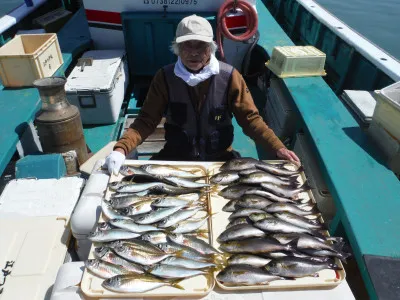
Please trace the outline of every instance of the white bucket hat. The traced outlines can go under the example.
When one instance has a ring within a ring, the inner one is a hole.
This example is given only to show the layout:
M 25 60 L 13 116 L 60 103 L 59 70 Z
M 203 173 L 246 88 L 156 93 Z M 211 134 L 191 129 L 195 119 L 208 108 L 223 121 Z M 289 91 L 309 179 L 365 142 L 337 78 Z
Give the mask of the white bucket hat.
M 196 15 L 191 15 L 181 20 L 177 27 L 176 33 L 176 37 L 175 42 L 180 43 L 191 40 L 197 40 L 205 42 L 212 42 L 213 38 L 213 30 L 211 25 L 206 19 Z

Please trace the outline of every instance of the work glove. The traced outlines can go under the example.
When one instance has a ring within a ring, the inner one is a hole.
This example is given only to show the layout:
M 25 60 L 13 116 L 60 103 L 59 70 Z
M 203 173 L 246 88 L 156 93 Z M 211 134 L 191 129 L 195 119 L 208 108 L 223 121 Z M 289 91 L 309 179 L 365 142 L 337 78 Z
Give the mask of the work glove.
M 113 174 L 117 176 L 121 167 L 125 160 L 125 155 L 117 151 L 112 151 L 107 157 L 105 163 L 105 165 L 108 169 L 108 171 L 110 175 Z

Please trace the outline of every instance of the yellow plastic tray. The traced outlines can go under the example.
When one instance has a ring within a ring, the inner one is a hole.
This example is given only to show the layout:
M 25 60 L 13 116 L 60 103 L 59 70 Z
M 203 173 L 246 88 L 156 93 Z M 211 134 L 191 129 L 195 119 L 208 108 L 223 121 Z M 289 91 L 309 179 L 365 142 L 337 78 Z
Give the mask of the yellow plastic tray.
M 202 275 L 183 280 L 179 283 L 185 290 L 181 290 L 171 287 L 163 287 L 143 293 L 116 293 L 106 289 L 101 286 L 103 279 L 100 278 L 89 272 L 85 269 L 81 283 L 81 289 L 86 296 L 94 298 L 164 298 L 168 297 L 191 298 L 199 298 L 204 297 L 210 293 L 213 290 L 215 283 L 214 279 L 212 275 Z M 125 165 L 139 166 L 142 164 L 156 164 L 173 165 L 185 170 L 191 170 L 195 169 L 199 170 L 199 174 L 206 175 L 207 171 L 205 167 L 199 164 L 185 164 L 181 162 L 141 161 L 131 160 L 132 161 L 127 160 Z M 202 229 L 208 229 L 209 241 L 210 245 L 213 238 L 211 229 L 212 227 L 212 222 L 210 217 Z M 120 181 L 123 177 L 122 175 L 116 176 L 112 175 L 110 178 L 110 182 Z M 204 216 L 206 212 L 202 211 L 195 215 L 193 218 L 198 218 Z M 111 192 L 108 188 L 105 195 L 106 200 L 110 199 Z M 95 247 L 92 245 L 89 256 L 89 259 L 94 258 L 93 251 Z M 103 220 L 101 215 L 99 221 Z
M 298 278 L 294 280 L 281 280 L 273 281 L 268 285 L 242 286 L 226 286 L 220 283 L 216 278 L 218 272 L 214 272 L 214 277 L 217 284 L 221 289 L 228 291 L 264 290 L 278 290 L 321 289 L 326 289 L 333 288 L 338 285 L 344 280 L 346 275 L 340 260 L 336 258 L 335 263 L 343 269 L 339 271 L 327 270 L 318 271 L 319 277 L 310 277 Z M 213 214 L 212 217 L 212 235 L 213 237 L 212 244 L 217 250 L 220 245 L 216 239 L 226 228 L 229 222 L 228 218 L 231 213 L 222 211 L 223 207 L 229 200 L 222 197 L 217 194 L 219 192 L 215 192 L 210 195 L 210 206 Z M 222 163 L 215 163 L 208 168 L 208 175 L 211 176 L 219 172 L 219 169 Z M 311 199 L 315 204 L 315 200 L 311 192 L 305 192 L 300 194 L 300 197 Z M 300 173 L 300 182 L 305 182 L 305 177 L 304 173 Z M 273 161 L 266 161 L 272 163 L 280 163 L 283 161 L 275 160 Z M 218 190 L 222 190 L 226 186 L 221 186 Z M 322 216 L 319 221 L 323 222 Z

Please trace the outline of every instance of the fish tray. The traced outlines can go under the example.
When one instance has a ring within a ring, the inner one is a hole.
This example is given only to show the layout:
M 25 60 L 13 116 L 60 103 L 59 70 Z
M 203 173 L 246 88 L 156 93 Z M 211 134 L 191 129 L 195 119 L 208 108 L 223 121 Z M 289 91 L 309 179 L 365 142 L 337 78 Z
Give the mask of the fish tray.
M 117 293 L 106 289 L 101 286 L 104 279 L 96 276 L 85 268 L 81 283 L 81 289 L 87 297 L 96 298 L 125 298 L 164 298 L 168 297 L 191 298 L 201 298 L 206 296 L 213 290 L 215 283 L 212 274 L 201 275 L 182 280 L 179 284 L 184 290 L 177 289 L 169 286 L 166 286 L 142 293 Z M 153 164 L 172 165 L 187 171 L 191 171 L 198 170 L 199 174 L 206 176 L 207 174 L 207 170 L 203 165 L 183 162 L 149 161 L 126 160 L 124 165 L 131 166 L 139 166 L 143 164 Z M 205 225 L 199 229 L 208 229 L 208 239 L 203 239 L 207 241 L 210 245 L 213 239 L 212 232 L 212 222 L 210 217 Z M 121 174 L 117 176 L 111 175 L 109 182 L 121 181 L 123 177 Z M 105 194 L 105 199 L 109 201 L 112 192 L 108 187 Z M 95 246 L 93 243 L 90 250 L 89 259 L 93 259 Z M 205 212 L 200 210 L 193 218 L 205 216 Z M 102 213 L 99 218 L 99 222 L 103 222 Z M 209 201 L 209 197 L 207 196 L 205 201 Z
M 343 269 L 338 271 L 327 269 L 318 272 L 319 277 L 309 277 L 297 278 L 294 280 L 277 280 L 271 282 L 267 285 L 241 286 L 225 286 L 216 279 L 218 272 L 213 273 L 216 284 L 223 290 L 230 291 L 268 290 L 279 290 L 281 291 L 319 289 L 330 289 L 336 287 L 344 280 L 346 275 L 342 263 L 339 259 L 335 259 L 335 263 Z M 223 207 L 229 200 L 218 195 L 218 191 L 222 190 L 225 186 L 221 185 L 217 191 L 210 194 L 210 205 L 212 216 L 212 237 L 213 235 L 212 246 L 217 249 L 218 249 L 220 245 L 217 240 L 218 236 L 224 231 L 229 222 L 228 218 L 232 213 L 222 211 Z M 222 163 L 214 163 L 208 167 L 208 178 L 219 172 L 219 169 Z M 305 199 L 311 199 L 316 205 L 316 202 L 311 192 L 311 191 L 299 193 L 299 196 Z M 304 172 L 301 172 L 298 180 L 300 183 L 304 183 L 306 179 Z M 271 161 L 265 161 L 269 163 L 281 163 L 284 161 L 276 160 Z M 318 219 L 324 224 L 322 217 Z M 325 233 L 329 236 L 329 232 Z

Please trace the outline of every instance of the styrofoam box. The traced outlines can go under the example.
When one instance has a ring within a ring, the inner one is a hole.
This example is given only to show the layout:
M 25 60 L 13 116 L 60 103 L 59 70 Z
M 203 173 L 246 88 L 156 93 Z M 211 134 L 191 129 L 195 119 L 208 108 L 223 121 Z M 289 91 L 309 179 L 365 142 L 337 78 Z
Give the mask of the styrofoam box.
M 326 75 L 324 68 L 326 57 L 325 53 L 312 46 L 286 46 L 282 47 L 274 47 L 272 53 L 270 61 L 266 63 L 267 67 L 277 76 L 281 78 L 290 77 L 317 76 L 322 76 Z
M 392 135 L 398 140 L 400 141 L 400 81 L 379 91 L 375 91 L 376 98 L 377 100 L 377 104 L 373 115 L 373 119 L 379 123 Z
M 72 104 L 78 107 L 83 124 L 111 124 L 116 122 L 118 118 L 125 94 L 126 89 L 129 81 L 125 51 L 120 49 L 116 50 L 96 50 L 85 52 L 82 57 L 85 58 L 93 58 L 93 63 L 91 66 L 87 65 L 83 66 L 77 65 L 68 77 L 65 87 L 68 101 Z
M 15 87 L 32 86 L 33 81 L 46 77 L 52 76 L 63 63 L 62 55 L 56 33 L 50 33 L 48 34 L 25 34 L 17 35 L 10 41 L 0 48 L 0 77 L 5 87 Z
M 321 212 L 325 220 L 328 224 L 332 220 L 335 214 L 336 210 L 333 199 L 329 191 L 323 178 L 317 162 L 313 156 L 313 152 L 310 146 L 307 142 L 305 135 L 300 133 L 296 135 L 296 141 L 293 149 L 300 159 L 303 166 L 305 174 L 309 183 L 314 189 L 312 194 L 317 204 L 318 208 Z

